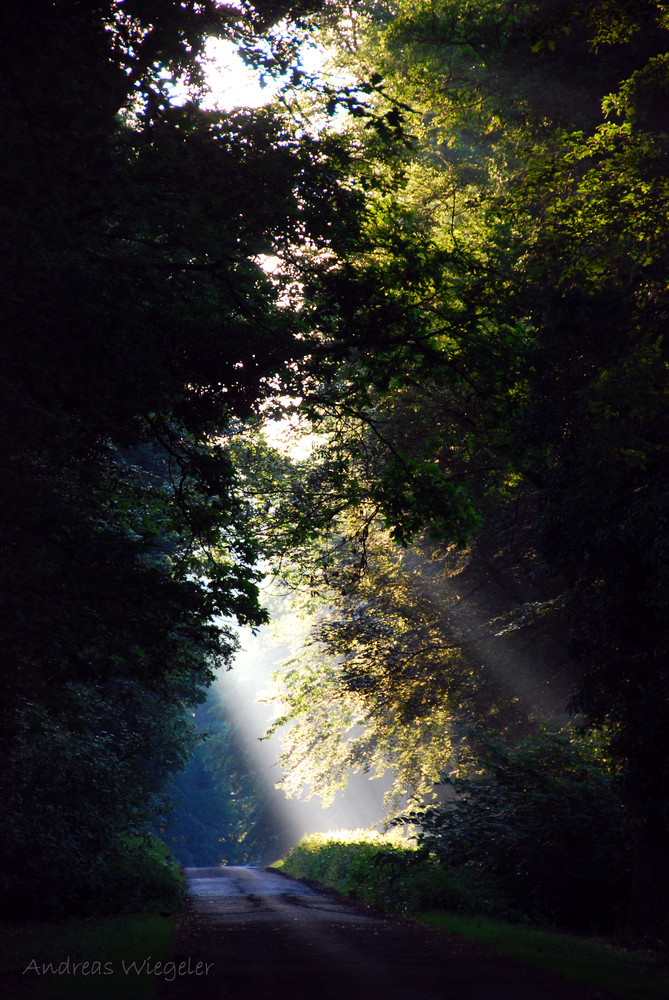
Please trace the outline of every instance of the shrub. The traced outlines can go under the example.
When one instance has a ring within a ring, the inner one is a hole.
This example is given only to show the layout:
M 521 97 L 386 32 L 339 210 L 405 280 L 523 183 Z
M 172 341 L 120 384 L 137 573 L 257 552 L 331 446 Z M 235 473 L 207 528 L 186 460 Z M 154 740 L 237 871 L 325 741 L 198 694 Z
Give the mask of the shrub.
M 179 907 L 185 891 L 185 883 L 179 867 L 170 850 L 153 834 L 127 835 L 120 839 L 115 852 L 109 859 L 104 884 L 100 893 L 98 913 L 136 913 L 158 911 L 174 912 Z
M 427 909 L 445 907 L 461 913 L 488 912 L 491 906 L 489 888 L 478 873 L 444 870 L 435 858 L 398 836 L 384 837 L 369 831 L 341 831 L 336 833 L 312 835 L 303 839 L 290 853 L 283 863 L 282 869 L 297 877 L 309 878 L 384 911 L 414 913 Z
M 498 908 L 507 907 L 504 916 L 537 920 L 570 930 L 610 929 L 623 917 L 622 906 L 629 877 L 630 853 L 624 815 L 617 798 L 602 749 L 595 740 L 570 732 L 544 731 L 512 748 L 504 746 L 498 737 L 479 736 L 485 751 L 476 776 L 446 778 L 455 793 L 452 802 L 413 811 L 402 819 L 418 826 L 417 843 L 447 871 L 473 874 L 488 881 L 497 900 Z

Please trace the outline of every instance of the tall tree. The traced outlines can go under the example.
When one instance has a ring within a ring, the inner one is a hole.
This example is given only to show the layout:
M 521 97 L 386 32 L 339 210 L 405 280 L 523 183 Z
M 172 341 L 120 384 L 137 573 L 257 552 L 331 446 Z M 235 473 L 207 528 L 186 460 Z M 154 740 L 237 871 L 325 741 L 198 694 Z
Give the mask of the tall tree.
M 237 642 L 230 621 L 258 624 L 266 617 L 258 602 L 252 512 L 237 489 L 236 475 L 222 436 L 231 422 L 247 416 L 278 368 L 304 352 L 301 321 L 282 304 L 280 291 L 259 265 L 262 254 L 287 251 L 299 237 L 330 247 L 340 229 L 345 202 L 330 169 L 339 152 L 298 135 L 273 111 L 217 113 L 201 111 L 196 99 L 203 80 L 198 61 L 208 33 L 240 40 L 290 12 L 287 4 L 82 3 L 72 0 L 9 10 L 3 20 L 1 91 L 4 122 L 2 324 L 2 640 L 5 669 L 2 714 L 3 906 L 30 911 L 36 900 L 55 911 L 103 905 L 106 871 L 125 833 L 146 829 L 153 797 L 168 772 L 182 765 L 191 743 L 185 706 L 199 702 L 216 666 L 229 661 Z M 192 99 L 181 106 L 170 100 L 170 82 L 178 78 L 192 85 Z
M 665 774 L 668 693 L 662 660 L 667 643 L 666 532 L 666 322 L 667 13 L 659 2 L 464 3 L 427 1 L 419 3 L 329 4 L 331 37 L 346 51 L 345 66 L 358 73 L 358 92 L 380 109 L 392 107 L 414 138 L 395 174 L 402 184 L 368 199 L 367 244 L 318 280 L 338 363 L 307 401 L 315 415 L 347 412 L 362 426 L 375 425 L 379 446 L 366 466 L 368 480 L 346 475 L 346 456 L 357 448 L 335 433 L 329 482 L 344 478 L 344 505 L 375 508 L 399 541 L 406 541 L 426 522 L 451 541 L 464 541 L 507 488 L 522 501 L 536 497 L 534 540 L 563 595 L 580 682 L 574 704 L 592 724 L 611 730 L 623 800 L 635 831 L 636 861 L 631 926 L 638 933 L 664 933 L 667 925 L 667 831 L 669 794 Z M 436 382 L 442 403 L 435 409 L 432 391 L 415 401 L 414 435 L 402 438 L 388 415 L 408 386 L 423 387 Z M 373 155 L 374 142 L 365 145 L 361 111 L 354 127 L 359 143 Z

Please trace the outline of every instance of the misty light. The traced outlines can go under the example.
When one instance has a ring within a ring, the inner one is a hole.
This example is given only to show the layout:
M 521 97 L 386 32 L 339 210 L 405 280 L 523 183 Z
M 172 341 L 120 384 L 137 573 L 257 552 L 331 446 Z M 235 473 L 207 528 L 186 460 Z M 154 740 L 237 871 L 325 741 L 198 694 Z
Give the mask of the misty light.
M 276 624 L 256 631 L 243 627 L 239 629 L 241 648 L 236 655 L 233 670 L 219 672 L 211 693 L 237 727 L 250 758 L 254 761 L 260 780 L 264 782 L 268 801 L 273 800 L 281 815 L 285 830 L 295 845 L 306 834 L 353 828 L 370 828 L 381 824 L 385 816 L 384 797 L 388 784 L 363 774 L 350 774 L 347 788 L 338 792 L 333 803 L 325 807 L 318 796 L 308 799 L 295 794 L 289 797 L 282 785 L 284 773 L 279 761 L 282 738 L 279 732 L 266 739 L 266 732 L 281 711 L 276 701 L 273 675 L 290 652 L 280 628 L 277 633 Z M 286 609 L 293 641 L 302 632 L 307 633 Z
M 280 86 L 278 82 L 263 80 L 258 73 L 245 64 L 240 56 L 234 43 L 227 39 L 209 38 L 205 48 L 205 65 L 207 82 L 210 92 L 201 105 L 210 110 L 231 110 L 237 107 L 254 108 L 260 107 L 270 102 L 276 94 Z

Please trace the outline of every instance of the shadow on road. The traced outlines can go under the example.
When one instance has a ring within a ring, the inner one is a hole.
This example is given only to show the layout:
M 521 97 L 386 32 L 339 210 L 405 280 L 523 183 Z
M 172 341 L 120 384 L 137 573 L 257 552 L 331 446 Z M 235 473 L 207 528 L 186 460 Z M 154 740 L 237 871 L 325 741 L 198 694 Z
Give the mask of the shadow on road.
M 411 924 L 366 916 L 335 897 L 319 893 L 303 884 L 279 874 L 253 868 L 231 867 L 208 869 L 189 869 L 186 873 L 191 903 L 190 911 L 181 924 L 167 974 L 160 978 L 159 1000 L 393 1000 L 607 1000 L 602 992 L 574 985 L 495 954 L 461 938 Z

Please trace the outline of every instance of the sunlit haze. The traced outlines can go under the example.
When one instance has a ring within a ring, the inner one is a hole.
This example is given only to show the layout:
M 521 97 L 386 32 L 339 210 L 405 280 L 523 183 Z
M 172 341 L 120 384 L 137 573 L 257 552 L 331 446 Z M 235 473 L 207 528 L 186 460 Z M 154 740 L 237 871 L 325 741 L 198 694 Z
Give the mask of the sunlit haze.
M 238 729 L 265 785 L 268 798 L 273 797 L 282 815 L 282 820 L 294 844 L 305 834 L 346 828 L 371 827 L 383 821 L 386 811 L 382 802 L 388 786 L 386 782 L 360 774 L 350 775 L 348 788 L 338 793 L 333 804 L 324 809 L 318 796 L 308 801 L 286 797 L 275 790 L 282 776 L 282 770 L 277 762 L 281 747 L 281 738 L 279 732 L 268 740 L 263 737 L 280 710 L 278 706 L 267 701 L 272 689 L 272 674 L 290 652 L 271 638 L 271 629 L 263 628 L 255 635 L 246 627 L 240 631 L 242 649 L 236 657 L 233 671 L 219 673 L 212 693 L 223 705 Z
M 239 55 L 233 42 L 223 39 L 211 38 L 207 41 L 205 51 L 207 81 L 211 91 L 203 103 L 204 108 L 227 110 L 237 107 L 256 108 L 268 103 L 277 92 L 278 84 L 270 80 L 261 82 L 258 74 L 245 64 Z
M 264 733 L 278 710 L 263 700 L 263 694 L 271 684 L 271 676 L 281 659 L 268 637 L 267 629 L 255 637 L 249 629 L 241 629 L 243 648 L 237 656 L 232 673 L 220 675 L 212 693 L 223 700 L 225 708 L 241 731 L 247 747 L 265 781 L 268 797 L 277 797 L 275 789 L 282 773 L 277 761 L 280 750 L 280 734 L 264 741 Z M 279 808 L 295 843 L 304 833 L 344 827 L 371 826 L 381 821 L 385 813 L 383 799 L 386 788 L 384 782 L 372 782 L 364 775 L 352 775 L 348 789 L 327 809 L 322 808 L 320 799 L 316 798 L 308 802 L 279 797 Z M 202 103 L 208 109 L 258 108 L 270 102 L 279 89 L 279 82 L 268 79 L 261 84 L 260 76 L 245 64 L 230 41 L 211 38 L 206 45 L 206 72 L 210 93 Z M 280 420 L 264 420 L 263 433 L 271 445 L 295 461 L 306 460 L 320 440 L 295 413 Z M 323 63 L 324 54 L 311 46 L 303 53 L 302 65 L 312 72 Z M 277 267 L 278 257 L 268 257 L 260 263 L 270 273 Z M 286 406 L 294 405 L 296 401 L 285 399 Z

